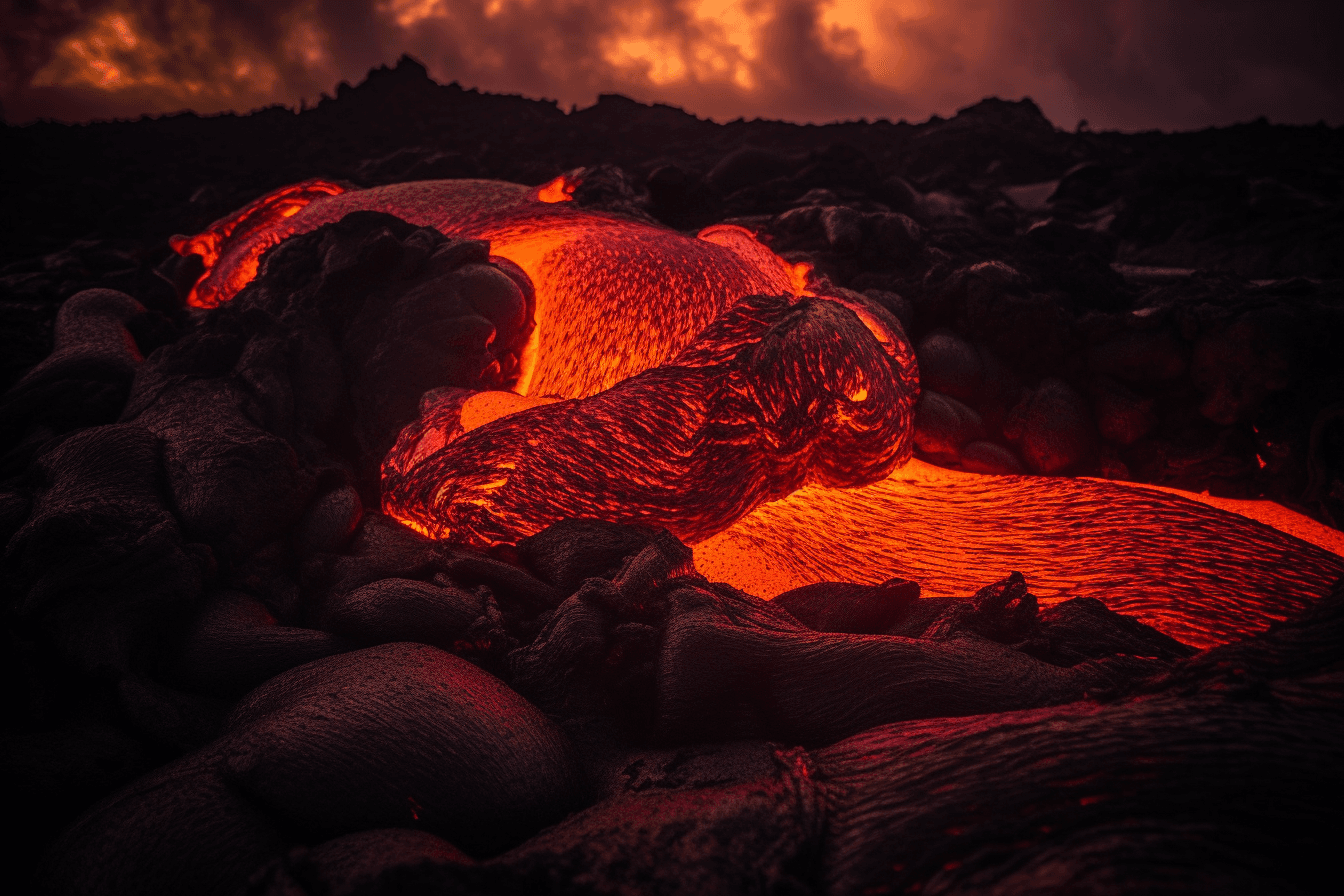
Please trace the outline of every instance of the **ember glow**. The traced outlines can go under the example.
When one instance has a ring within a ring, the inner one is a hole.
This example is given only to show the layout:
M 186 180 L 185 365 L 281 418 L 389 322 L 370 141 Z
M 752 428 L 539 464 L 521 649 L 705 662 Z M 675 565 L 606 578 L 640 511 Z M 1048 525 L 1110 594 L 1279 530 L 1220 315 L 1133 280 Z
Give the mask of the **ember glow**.
M 217 222 L 208 230 L 192 237 L 176 236 L 169 240 L 171 247 L 182 256 L 199 255 L 207 269 L 219 268 L 221 272 L 228 271 L 222 283 L 219 277 L 212 278 L 204 287 L 198 283 L 187 296 L 188 303 L 198 307 L 209 307 L 234 294 L 255 278 L 261 254 L 283 238 L 274 224 L 296 214 L 315 198 L 345 192 L 341 185 L 321 180 L 311 180 L 287 187 L 261 198 L 228 217 Z M 227 245 L 230 256 L 221 266 L 221 250 Z
M 537 198 L 542 202 L 551 203 L 572 201 L 574 192 L 579 183 L 563 175 L 538 188 Z
M 477 546 L 511 542 L 568 516 L 662 525 L 694 545 L 700 572 L 764 598 L 816 581 L 916 579 L 929 595 L 963 596 L 1015 569 L 1046 602 L 1087 595 L 1202 647 L 1243 635 L 1303 608 L 1344 572 L 1344 559 L 1270 527 L 1291 515 L 1279 508 L 1263 524 L 1186 498 L 1111 483 L 1055 478 L 979 476 L 934 468 L 910 459 L 911 404 L 918 391 L 913 355 L 895 320 L 851 297 L 810 297 L 806 270 L 782 260 L 742 228 L 721 224 L 697 237 L 544 197 L 567 194 L 563 178 L 538 188 L 488 181 L 430 181 L 339 193 L 334 186 L 313 181 L 276 191 L 173 247 L 210 261 L 192 296 L 203 307 L 227 301 L 255 274 L 257 257 L 283 239 L 362 210 L 385 211 L 446 233 L 491 241 L 492 252 L 522 269 L 535 287 L 537 324 L 513 393 L 431 392 L 421 401 L 421 419 L 406 429 L 384 464 L 384 510 L 423 533 Z

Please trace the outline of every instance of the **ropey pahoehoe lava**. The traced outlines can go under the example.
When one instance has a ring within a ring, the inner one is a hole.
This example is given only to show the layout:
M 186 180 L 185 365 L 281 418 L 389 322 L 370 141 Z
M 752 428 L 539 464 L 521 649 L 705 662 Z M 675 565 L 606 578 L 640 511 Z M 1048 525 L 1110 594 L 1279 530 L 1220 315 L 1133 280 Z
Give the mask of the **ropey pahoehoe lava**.
M 488 241 L 492 262 L 508 276 L 477 275 L 510 310 L 509 338 L 487 333 L 497 388 L 463 391 L 447 371 L 422 394 L 418 417 L 401 431 L 368 440 L 383 449 L 383 510 L 425 534 L 478 547 L 513 542 L 563 518 L 589 518 L 665 527 L 694 546 L 700 572 L 763 598 L 819 581 L 916 579 L 930 596 L 968 595 L 985 582 L 1021 570 L 1044 601 L 1089 595 L 1199 647 L 1245 635 L 1306 606 L 1344 572 L 1344 559 L 1256 521 L 1185 497 L 1092 480 L 960 474 L 910 460 L 912 405 L 919 392 L 913 353 L 895 319 L 857 294 L 809 278 L 807 266 L 788 264 L 740 227 L 719 224 L 692 237 L 621 214 L 584 208 L 571 200 L 577 180 L 563 177 L 538 189 L 491 181 L 426 181 L 359 190 L 313 180 L 271 193 L 195 236 L 174 238 L 179 254 L 201 256 L 205 269 L 188 300 L 203 308 L 227 303 L 252 280 L 270 247 L 356 212 L 385 212 L 452 237 Z

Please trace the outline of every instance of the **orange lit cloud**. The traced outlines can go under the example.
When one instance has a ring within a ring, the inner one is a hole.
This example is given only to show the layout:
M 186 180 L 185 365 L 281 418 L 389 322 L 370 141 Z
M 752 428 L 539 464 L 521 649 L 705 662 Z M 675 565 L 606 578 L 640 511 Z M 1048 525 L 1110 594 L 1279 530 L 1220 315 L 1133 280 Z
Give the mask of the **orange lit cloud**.
M 204 113 L 313 101 L 340 80 L 359 81 L 367 70 L 409 51 L 440 81 L 587 106 L 603 91 L 674 104 L 719 121 L 744 116 L 819 122 L 859 117 L 922 118 L 948 114 L 987 95 L 1032 96 L 1055 121 L 1066 126 L 1087 117 L 1094 127 L 1175 128 L 1231 123 L 1265 114 L 1278 122 L 1344 119 L 1344 79 L 1333 36 L 1344 32 L 1339 3 L 1299 0 L 1270 5 L 1247 0 L 1164 2 L 1157 0 L 642 0 L 157 0 L 32 0 L 3 7 L 3 100 L 8 121 L 53 117 L 72 120 L 192 109 Z

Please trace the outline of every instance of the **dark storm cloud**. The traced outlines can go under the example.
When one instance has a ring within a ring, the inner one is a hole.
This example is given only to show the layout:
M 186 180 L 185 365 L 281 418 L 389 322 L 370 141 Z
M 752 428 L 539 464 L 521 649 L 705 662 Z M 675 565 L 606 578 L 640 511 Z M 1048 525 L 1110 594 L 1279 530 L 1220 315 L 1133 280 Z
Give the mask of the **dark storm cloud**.
M 696 16 L 694 6 L 684 0 L 620 0 L 583 4 L 554 0 L 501 6 L 492 16 L 480 0 L 443 0 L 444 15 L 422 19 L 407 35 L 406 48 L 428 65 L 432 73 L 467 84 L 586 105 L 602 92 L 623 92 L 647 101 L 673 102 L 700 114 L 725 119 L 741 116 L 785 117 L 797 120 L 827 120 L 889 111 L 899 99 L 897 92 L 874 81 L 865 70 L 857 34 L 848 47 L 825 41 L 819 20 L 817 0 L 781 0 L 756 3 L 750 54 L 734 43 L 735 31 Z M 677 62 L 678 76 L 669 78 L 660 60 L 621 59 L 622 40 L 653 42 L 648 54 L 657 57 L 660 49 Z M 701 67 L 694 64 L 696 56 L 712 60 Z M 733 70 L 747 75 L 735 80 Z
M 1021 0 L 1017 21 L 1024 26 L 1024 41 L 1039 41 L 1035 50 L 1064 77 L 1075 92 L 1080 113 L 1096 122 L 1127 129 L 1159 127 L 1174 128 L 1247 121 L 1263 114 L 1277 121 L 1307 123 L 1323 118 L 1338 125 L 1344 118 L 1344 55 L 1339 52 L 1340 35 L 1344 33 L 1344 5 L 1332 0 L 1269 2 L 1262 0 L 1188 0 L 1179 3 L 1156 0 L 1109 0 L 1103 3 L 1063 3 L 1052 0 Z
M 0 82 L 7 88 L 24 83 L 49 60 L 54 44 L 77 29 L 94 12 L 108 0 L 5 0 L 0 7 L 0 52 L 4 53 L 0 65 Z
M 1344 73 L 1334 44 L 1344 29 L 1344 4 L 1314 1 L 1184 0 L 671 0 L 50 0 L 7 0 L 0 8 L 0 94 L 11 122 L 46 116 L 73 120 L 190 109 L 208 112 L 314 100 L 341 80 L 359 81 L 368 69 L 410 51 L 441 81 L 586 105 L 601 92 L 622 92 L 642 100 L 670 102 L 715 119 L 763 116 L 817 122 L 862 116 L 922 119 L 933 113 L 947 114 L 986 95 L 1031 96 L 1062 126 L 1087 117 L 1094 127 L 1189 128 L 1266 116 L 1287 123 L 1344 120 Z

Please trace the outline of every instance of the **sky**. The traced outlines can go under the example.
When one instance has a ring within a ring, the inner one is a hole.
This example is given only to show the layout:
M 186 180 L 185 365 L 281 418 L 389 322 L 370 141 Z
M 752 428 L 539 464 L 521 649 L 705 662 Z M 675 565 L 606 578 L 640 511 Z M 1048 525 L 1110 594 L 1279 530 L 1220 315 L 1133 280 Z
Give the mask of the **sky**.
M 315 102 L 342 80 L 357 84 L 370 69 L 409 52 L 441 83 L 556 100 L 565 108 L 590 106 L 600 93 L 621 93 L 644 102 L 665 102 L 717 121 L 759 117 L 818 123 L 859 118 L 922 121 L 935 114 L 946 116 L 987 96 L 1032 97 L 1058 126 L 1073 129 L 1082 118 L 1095 130 L 1185 130 L 1266 118 L 1277 123 L 1344 123 L 1344 2 L 1335 0 L 728 0 L 0 0 L 0 104 L 8 124 L 43 119 L 82 121 L 191 110 L 204 114 Z

